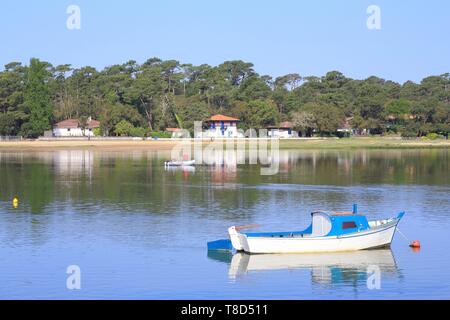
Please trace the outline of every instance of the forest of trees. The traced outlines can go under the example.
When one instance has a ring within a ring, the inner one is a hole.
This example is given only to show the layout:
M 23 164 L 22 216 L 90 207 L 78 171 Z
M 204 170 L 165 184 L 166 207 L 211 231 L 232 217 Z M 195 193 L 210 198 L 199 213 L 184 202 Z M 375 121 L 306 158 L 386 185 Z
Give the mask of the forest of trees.
M 366 129 L 372 134 L 383 134 L 398 133 L 405 137 L 418 137 L 433 133 L 447 136 L 450 131 L 450 73 L 427 77 L 419 84 L 409 81 L 402 84 L 372 76 L 364 80 L 354 80 L 337 71 L 331 71 L 322 77 L 304 76 L 294 73 L 276 78 L 256 73 L 253 64 L 241 61 L 227 61 L 218 66 L 183 64 L 174 60 L 164 61 L 158 58 L 151 58 L 141 65 L 132 60 L 123 64 L 110 66 L 100 71 L 90 66 L 76 69 L 68 65 L 55 65 L 32 58 L 28 66 L 16 62 L 8 63 L 0 74 L 0 136 L 21 136 L 32 138 L 40 136 L 56 122 L 70 118 L 83 119 L 90 117 L 101 121 L 101 135 L 124 135 L 143 136 L 163 130 L 168 127 L 180 127 L 192 130 L 194 121 L 204 121 L 213 114 L 221 113 L 242 119 L 241 128 L 262 128 L 284 121 L 292 121 L 296 129 L 302 132 L 324 135 L 334 135 L 347 119 L 351 118 L 351 125 L 358 130 Z

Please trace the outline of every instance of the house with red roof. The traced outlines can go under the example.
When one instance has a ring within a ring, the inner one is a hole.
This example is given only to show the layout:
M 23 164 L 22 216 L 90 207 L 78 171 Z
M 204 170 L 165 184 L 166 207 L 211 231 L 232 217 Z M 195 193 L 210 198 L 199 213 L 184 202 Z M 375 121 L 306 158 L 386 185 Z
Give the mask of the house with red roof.
M 53 136 L 58 137 L 91 137 L 95 136 L 94 129 L 100 127 L 100 122 L 89 117 L 84 127 L 79 119 L 69 119 L 56 123 L 53 128 Z
M 206 121 L 208 129 L 206 133 L 206 137 L 211 138 L 238 138 L 243 136 L 238 130 L 237 125 L 240 121 L 239 119 L 219 114 L 212 116 L 212 117 Z
M 294 126 L 293 126 L 292 122 L 283 122 L 276 126 L 271 126 L 267 127 L 268 133 L 268 137 L 277 138 L 291 138 L 298 137 L 298 132 L 297 132 L 293 130 Z
M 185 137 L 185 134 L 183 129 L 179 128 L 166 128 L 166 133 L 170 134 L 172 138 L 181 138 Z

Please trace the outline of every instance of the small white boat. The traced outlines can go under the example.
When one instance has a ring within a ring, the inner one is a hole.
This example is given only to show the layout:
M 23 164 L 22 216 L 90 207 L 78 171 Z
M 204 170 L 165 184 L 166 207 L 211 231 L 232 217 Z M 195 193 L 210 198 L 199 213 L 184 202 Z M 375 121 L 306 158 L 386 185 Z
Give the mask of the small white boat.
M 169 161 L 165 162 L 165 167 L 190 167 L 195 166 L 196 161 L 195 160 L 192 160 L 188 161 Z
M 354 212 L 349 213 L 329 212 L 316 212 L 312 213 L 312 223 L 309 228 L 303 231 L 268 233 L 240 233 L 241 228 L 237 227 L 232 227 L 228 230 L 232 246 L 235 250 L 253 254 L 309 253 L 354 251 L 386 247 L 390 246 L 397 226 L 405 213 L 400 213 L 397 217 L 386 220 L 368 221 L 365 216 L 357 214 L 355 206 Z

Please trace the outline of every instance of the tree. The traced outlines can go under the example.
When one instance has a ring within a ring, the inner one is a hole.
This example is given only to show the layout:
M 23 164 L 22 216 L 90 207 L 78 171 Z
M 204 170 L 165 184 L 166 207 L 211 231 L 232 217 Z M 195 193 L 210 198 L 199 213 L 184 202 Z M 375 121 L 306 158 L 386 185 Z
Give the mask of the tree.
M 231 86 L 239 86 L 245 79 L 254 74 L 253 65 L 252 63 L 247 63 L 243 61 L 239 60 L 232 61 L 226 61 L 217 68 L 219 72 L 225 75 L 225 79 L 230 82 Z
M 178 125 L 179 128 L 186 129 L 192 131 L 194 127 L 194 121 L 204 121 L 211 116 L 212 112 L 205 102 L 201 100 L 198 96 L 194 96 L 189 98 L 181 97 L 177 97 L 174 102 L 174 119 Z
M 84 116 L 81 116 L 79 119 L 79 125 L 82 131 L 83 135 L 84 137 L 85 135 L 86 130 L 88 127 L 88 117 Z
M 115 129 L 114 132 L 119 136 L 130 136 L 134 128 L 134 126 L 129 122 L 125 120 L 121 120 L 120 122 L 115 125 Z
M 144 120 L 142 116 L 136 109 L 131 106 L 118 104 L 116 105 L 111 105 L 106 103 L 102 106 L 102 110 L 100 118 L 101 127 L 104 134 L 108 135 L 112 133 L 115 133 L 114 128 L 122 119 L 130 123 L 134 126 L 143 126 Z
M 48 85 L 48 81 L 51 75 L 50 71 L 51 65 L 46 62 L 42 62 L 34 58 L 30 60 L 30 65 L 27 70 L 24 106 L 29 114 L 29 122 L 22 126 L 22 131 L 25 136 L 30 137 L 37 137 L 43 134 L 45 130 L 50 129 L 50 123 L 53 113 L 53 106 Z
M 246 104 L 245 112 L 242 116 L 247 128 L 258 129 L 265 128 L 268 126 L 277 124 L 279 120 L 278 112 L 276 106 L 273 101 L 267 100 L 256 100 L 250 102 Z
M 16 120 L 12 113 L 0 113 L 0 136 L 11 136 L 15 134 L 16 128 Z
M 144 114 L 147 120 L 147 126 L 152 130 L 155 119 L 154 118 L 154 113 L 156 108 L 163 98 L 171 88 L 171 75 L 175 67 L 173 64 L 168 64 L 164 66 L 164 71 L 161 65 L 161 60 L 157 58 L 153 58 L 148 60 L 140 69 L 132 86 L 125 92 L 124 97 L 125 103 L 137 106 L 140 113 Z M 165 80 L 163 76 L 164 72 L 167 75 Z
M 322 76 L 301 76 L 297 73 L 290 73 L 274 79 L 270 76 L 257 74 L 252 63 L 239 60 L 226 61 L 216 67 L 205 64 L 196 65 L 152 57 L 141 65 L 132 60 L 119 64 L 112 65 L 100 70 L 87 66 L 74 69 L 68 64 L 62 64 L 55 67 L 34 58 L 27 67 L 12 61 L 0 73 L 0 134 L 38 136 L 48 129 L 52 120 L 59 121 L 71 118 L 78 119 L 94 118 L 100 120 L 103 135 L 115 134 L 115 126 L 123 120 L 129 122 L 140 135 L 144 131 L 162 130 L 169 126 L 177 126 L 192 130 L 194 120 L 204 120 L 214 113 L 222 113 L 243 119 L 239 127 L 262 127 L 282 121 L 295 121 L 298 130 L 311 133 L 312 127 L 306 127 L 307 123 L 311 123 L 317 133 L 331 135 L 344 117 L 353 119 L 353 126 L 361 130 L 368 129 L 374 134 L 381 134 L 388 130 L 401 133 L 407 130 L 421 135 L 429 133 L 445 134 L 449 125 L 450 103 L 450 73 L 426 77 L 419 84 L 409 81 L 401 84 L 373 76 L 360 80 L 349 78 L 339 71 L 331 71 Z
M 404 99 L 397 99 L 389 102 L 385 107 L 385 118 L 395 124 L 402 123 L 404 123 L 409 117 L 411 113 L 411 104 L 408 100 Z
M 244 80 L 241 85 L 238 92 L 237 97 L 240 100 L 246 101 L 257 100 L 263 100 L 269 98 L 271 94 L 271 89 L 267 83 L 262 79 L 255 75 Z
M 316 121 L 313 113 L 309 111 L 299 111 L 297 112 L 293 112 L 291 115 L 291 120 L 293 124 L 295 130 L 296 130 L 302 133 L 302 136 L 311 136 L 313 131 L 314 130 Z
M 312 114 L 314 118 L 315 127 L 321 134 L 330 135 L 336 133 L 342 124 L 344 120 L 344 116 L 343 112 L 336 107 L 331 105 L 320 104 L 314 103 L 309 103 L 304 106 L 303 110 Z
M 276 88 L 281 88 L 288 89 L 291 91 L 296 89 L 299 85 L 302 79 L 300 75 L 296 73 L 291 73 L 293 74 L 289 74 L 276 78 L 275 83 Z

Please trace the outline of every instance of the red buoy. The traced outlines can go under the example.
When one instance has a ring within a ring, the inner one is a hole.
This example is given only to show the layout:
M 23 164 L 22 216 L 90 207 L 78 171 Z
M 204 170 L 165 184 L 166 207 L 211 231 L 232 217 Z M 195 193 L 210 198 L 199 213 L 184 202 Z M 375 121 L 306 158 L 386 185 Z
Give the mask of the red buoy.
M 410 245 L 410 247 L 415 248 L 420 248 L 421 246 L 420 241 L 418 240 L 414 240 Z

